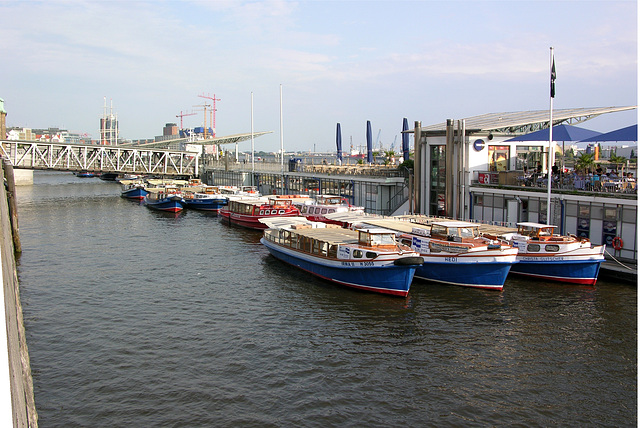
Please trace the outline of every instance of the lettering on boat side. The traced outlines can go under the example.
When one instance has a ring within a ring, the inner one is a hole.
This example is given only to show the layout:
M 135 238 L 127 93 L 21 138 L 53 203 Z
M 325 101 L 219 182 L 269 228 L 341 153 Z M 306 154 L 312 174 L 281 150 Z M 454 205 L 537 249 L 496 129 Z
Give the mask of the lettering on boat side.
M 550 257 L 532 257 L 522 256 L 521 255 L 520 260 L 529 261 L 559 261 L 564 260 L 564 257 L 560 256 Z
M 370 261 L 366 261 L 368 262 L 341 262 L 341 265 L 344 266 L 352 267 L 359 266 L 375 266 L 375 263 Z
M 444 258 L 445 262 L 450 262 L 455 263 L 459 260 L 458 259 L 457 257 L 446 257 Z

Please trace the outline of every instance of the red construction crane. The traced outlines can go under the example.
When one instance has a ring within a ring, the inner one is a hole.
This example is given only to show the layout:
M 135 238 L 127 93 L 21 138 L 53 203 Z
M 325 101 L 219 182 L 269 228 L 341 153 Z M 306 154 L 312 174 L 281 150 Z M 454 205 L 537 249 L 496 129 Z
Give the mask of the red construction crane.
M 194 115 L 198 114 L 194 112 L 190 113 L 183 113 L 181 110 L 180 114 L 179 114 L 175 116 L 180 118 L 180 128 L 182 131 L 183 127 L 183 117 L 186 116 Z
M 211 119 L 213 134 L 214 139 L 216 135 L 216 129 L 215 112 L 217 111 L 216 106 L 216 101 L 220 101 L 220 99 L 217 99 L 214 94 L 212 98 L 209 94 L 206 95 L 203 94 L 198 96 L 200 97 L 212 100 L 213 104 L 212 111 L 211 109 L 212 119 Z

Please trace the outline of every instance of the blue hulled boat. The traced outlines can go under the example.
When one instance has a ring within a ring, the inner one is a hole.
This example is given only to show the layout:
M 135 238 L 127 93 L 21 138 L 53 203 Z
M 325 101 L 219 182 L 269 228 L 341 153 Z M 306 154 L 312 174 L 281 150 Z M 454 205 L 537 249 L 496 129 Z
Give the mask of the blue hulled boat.
M 201 188 L 194 190 L 190 190 L 187 188 L 183 188 L 183 194 L 182 194 L 186 208 L 193 209 L 216 212 L 220 211 L 222 207 L 227 205 L 228 201 L 227 197 L 221 194 L 215 186 L 201 186 Z
M 339 226 L 318 222 L 311 222 L 302 217 L 290 217 L 286 218 L 259 219 L 268 226 L 261 241 L 273 256 L 281 260 L 323 279 L 346 286 L 362 290 L 399 296 L 407 296 L 416 270 L 423 263 L 423 258 L 410 248 L 397 242 L 393 231 L 377 228 L 353 230 L 340 228 Z
M 138 200 L 143 200 L 148 193 L 143 182 L 139 181 L 126 181 L 121 181 L 122 186 L 121 197 Z
M 147 207 L 156 210 L 170 212 L 178 212 L 184 209 L 184 201 L 181 194 L 177 190 L 177 188 L 170 186 L 159 188 L 147 188 L 148 193 L 144 196 L 144 201 Z
M 601 264 L 604 260 L 605 245 L 592 245 L 588 239 L 570 235 L 566 236 L 553 233 L 556 226 L 529 222 L 517 223 L 518 229 L 517 233 L 507 233 L 500 236 L 508 241 L 518 249 L 517 264 L 511 269 L 513 273 L 546 280 L 594 286 L 596 282 Z

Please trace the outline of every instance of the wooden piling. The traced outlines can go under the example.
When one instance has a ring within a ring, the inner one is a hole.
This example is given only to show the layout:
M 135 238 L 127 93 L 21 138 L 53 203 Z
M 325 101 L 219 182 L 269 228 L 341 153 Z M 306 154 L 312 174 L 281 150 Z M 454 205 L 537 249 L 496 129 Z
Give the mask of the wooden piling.
M 14 174 L 12 165 L 8 159 L 3 159 L 3 168 L 7 192 L 7 200 L 9 207 L 10 220 L 11 224 L 14 250 L 17 254 L 22 252 L 19 232 L 18 217 Z

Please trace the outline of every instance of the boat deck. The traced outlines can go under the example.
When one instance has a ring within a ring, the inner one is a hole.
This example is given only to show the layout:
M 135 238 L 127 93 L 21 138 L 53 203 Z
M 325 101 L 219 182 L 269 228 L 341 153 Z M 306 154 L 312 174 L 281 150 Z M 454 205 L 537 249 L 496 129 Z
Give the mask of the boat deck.
M 344 244 L 357 244 L 359 241 L 359 235 L 357 231 L 339 228 L 302 228 L 298 229 L 291 229 L 291 231 L 299 236 L 305 237 L 316 240 L 326 242 L 333 245 Z

